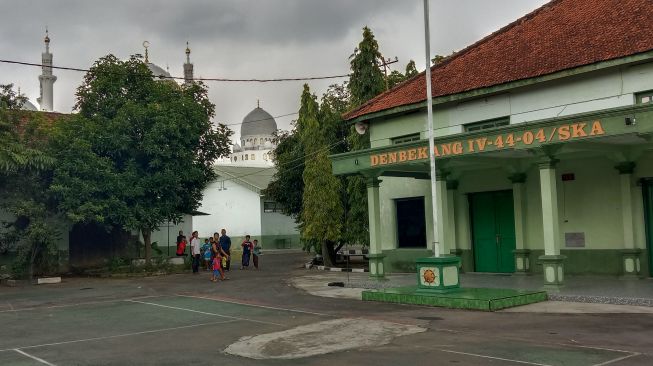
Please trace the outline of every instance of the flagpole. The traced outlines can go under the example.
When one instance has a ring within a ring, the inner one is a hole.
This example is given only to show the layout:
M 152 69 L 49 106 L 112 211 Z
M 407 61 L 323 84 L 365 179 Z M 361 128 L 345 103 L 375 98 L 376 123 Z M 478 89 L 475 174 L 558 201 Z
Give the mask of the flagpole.
M 436 179 L 436 169 L 434 151 L 434 137 L 433 120 L 432 97 L 431 72 L 430 45 L 429 12 L 429 7 L 428 0 L 424 0 L 424 20 L 425 42 L 425 60 L 426 94 L 428 131 L 429 147 L 430 170 L 431 186 L 433 230 L 433 252 L 434 257 L 440 257 L 440 247 L 438 231 L 437 214 L 437 202 Z

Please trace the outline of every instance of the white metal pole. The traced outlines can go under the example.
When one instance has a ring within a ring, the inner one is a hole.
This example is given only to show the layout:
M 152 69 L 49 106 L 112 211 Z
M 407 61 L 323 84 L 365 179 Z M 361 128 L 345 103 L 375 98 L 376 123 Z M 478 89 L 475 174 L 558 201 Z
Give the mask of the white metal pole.
M 427 114 L 429 147 L 430 169 L 431 184 L 433 227 L 433 245 L 434 257 L 440 257 L 438 230 L 437 223 L 437 203 L 436 180 L 436 169 L 434 151 L 435 144 L 434 139 L 432 99 L 431 71 L 430 48 L 429 10 L 428 0 L 424 0 L 424 19 L 425 41 L 425 67 L 427 106 Z

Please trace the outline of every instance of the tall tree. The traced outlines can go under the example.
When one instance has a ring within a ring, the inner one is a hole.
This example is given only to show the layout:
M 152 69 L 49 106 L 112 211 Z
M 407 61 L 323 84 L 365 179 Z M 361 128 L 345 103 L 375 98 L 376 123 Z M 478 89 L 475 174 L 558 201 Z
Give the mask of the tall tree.
M 276 171 L 270 183 L 265 191 L 265 195 L 271 198 L 282 205 L 283 209 L 283 213 L 292 217 L 298 222 L 302 211 L 302 200 L 304 188 L 303 176 L 304 166 L 304 149 L 295 123 L 291 131 L 276 131 L 274 138 L 276 147 L 272 156 L 274 162 L 276 166 Z
M 86 75 L 77 92 L 76 108 L 79 112 L 71 120 L 61 124 L 53 140 L 58 162 L 54 172 L 51 190 L 57 197 L 60 208 L 72 222 L 96 222 L 140 231 L 144 240 L 146 262 L 151 258 L 151 234 L 164 220 L 179 221 L 184 213 L 189 213 L 199 205 L 204 187 L 216 177 L 212 165 L 215 159 L 229 154 L 229 138 L 232 132 L 225 125 L 215 129 L 210 120 L 214 113 L 214 106 L 208 99 L 206 86 L 197 83 L 181 86 L 171 81 L 156 81 L 147 66 L 137 56 L 123 62 L 111 54 L 97 61 Z
M 380 68 L 383 61 L 383 57 L 381 53 L 377 42 L 370 28 L 366 26 L 363 29 L 363 38 L 350 57 L 350 63 L 351 75 L 348 85 L 351 95 L 351 102 L 353 107 L 358 106 L 371 99 L 385 90 L 385 86 L 384 75 Z
M 311 94 L 308 85 L 304 85 L 301 101 L 298 123 L 300 127 L 300 138 L 305 151 L 305 168 L 303 174 L 304 189 L 300 228 L 302 239 L 320 246 L 327 265 L 334 260 L 335 254 L 333 250 L 334 244 L 341 238 L 343 210 L 340 198 L 340 181 L 331 173 L 331 163 L 328 157 L 330 146 L 324 135 L 324 130 L 319 121 L 319 107 L 315 95 Z
M 356 107 L 368 101 L 384 91 L 385 87 L 384 75 L 380 68 L 383 58 L 376 40 L 372 32 L 368 27 L 363 27 L 363 39 L 350 57 L 351 78 L 348 85 L 351 95 L 351 107 Z M 369 240 L 369 228 L 367 206 L 366 184 L 363 178 L 359 176 L 347 177 L 347 211 L 345 227 L 346 231 L 345 236 L 350 243 L 367 245 Z M 357 133 L 352 125 L 347 139 L 350 150 L 359 150 L 369 147 L 369 134 L 361 135 Z

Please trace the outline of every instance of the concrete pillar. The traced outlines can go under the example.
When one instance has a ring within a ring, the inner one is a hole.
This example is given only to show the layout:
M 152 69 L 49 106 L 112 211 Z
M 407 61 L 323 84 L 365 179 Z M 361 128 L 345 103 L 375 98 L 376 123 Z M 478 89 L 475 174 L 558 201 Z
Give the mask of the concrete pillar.
M 439 252 L 440 256 L 449 254 L 450 244 L 446 242 L 447 236 L 450 228 L 449 225 L 449 216 L 447 213 L 448 205 L 447 182 L 446 180 L 447 172 L 438 172 L 436 176 L 436 198 L 437 220 L 437 228 L 439 247 Z
M 525 189 L 526 173 L 518 173 L 510 176 L 509 178 L 512 183 L 513 193 L 513 200 L 515 224 L 516 249 L 512 252 L 514 253 L 516 274 L 528 274 L 530 271 L 530 250 L 525 248 L 525 227 L 526 211 L 525 204 L 526 194 Z
M 557 192 L 557 180 L 555 167 L 558 161 L 557 159 L 549 158 L 539 163 L 542 209 L 544 246 L 545 255 L 538 257 L 543 266 L 545 287 L 550 287 L 555 288 L 563 285 L 564 281 L 564 270 L 563 263 L 565 256 L 560 255 L 560 231 Z
M 445 231 L 446 236 L 445 240 L 448 244 L 450 249 L 449 253 L 456 256 L 461 257 L 461 268 L 462 266 L 462 251 L 459 247 L 457 235 L 457 226 L 456 215 L 457 209 L 456 205 L 457 201 L 457 190 L 459 183 L 457 180 L 447 180 L 447 225 L 449 229 Z
M 633 210 L 632 193 L 632 177 L 636 164 L 633 162 L 624 162 L 615 166 L 620 175 L 620 186 L 623 230 L 624 248 L 622 251 L 622 258 L 623 270 L 622 274 L 626 277 L 637 277 L 641 266 L 639 257 L 641 250 L 637 249 L 635 245 Z
M 367 187 L 369 226 L 370 243 L 369 256 L 369 265 L 370 277 L 378 279 L 384 279 L 385 275 L 383 259 L 385 257 L 382 252 L 380 206 L 379 189 L 380 181 L 377 176 L 366 179 Z

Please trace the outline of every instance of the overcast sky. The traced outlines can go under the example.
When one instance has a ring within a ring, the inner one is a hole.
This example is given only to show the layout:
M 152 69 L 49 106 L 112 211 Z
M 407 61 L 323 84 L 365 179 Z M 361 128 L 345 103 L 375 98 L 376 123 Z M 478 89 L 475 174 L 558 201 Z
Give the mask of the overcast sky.
M 191 0 L 180 1 L 128 0 L 100 1 L 96 0 L 0 0 L 0 59 L 40 63 L 45 26 L 49 27 L 54 65 L 87 68 L 100 57 L 111 53 L 124 59 L 135 53 L 143 53 L 142 42 L 148 40 L 150 61 L 168 70 L 174 76 L 183 76 L 185 42 L 190 41 L 196 77 L 253 78 L 300 77 L 346 74 L 349 70 L 348 58 L 361 38 L 361 28 L 366 25 L 372 28 L 384 56 L 400 58 L 393 66 L 402 71 L 409 60 L 414 58 L 420 70 L 424 70 L 423 2 L 419 0 Z M 547 2 L 542 0 L 431 0 L 431 53 L 445 55 L 461 49 Z M 210 99 L 216 106 L 216 121 L 229 124 L 241 122 L 243 117 L 256 106 L 258 98 L 262 107 L 274 116 L 297 112 L 303 82 L 261 83 L 209 82 Z M 4 64 L 0 63 L 0 84 L 13 83 L 35 104 L 39 93 L 39 68 Z M 82 73 L 55 69 L 54 102 L 56 111 L 67 113 L 72 111 L 75 90 L 82 80 Z M 308 82 L 312 90 L 319 96 L 330 84 L 339 80 Z M 287 129 L 295 116 L 276 118 L 280 128 Z M 238 136 L 241 126 L 232 126 Z

